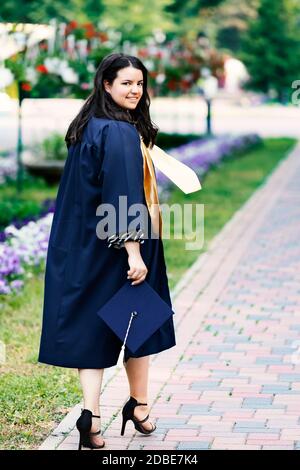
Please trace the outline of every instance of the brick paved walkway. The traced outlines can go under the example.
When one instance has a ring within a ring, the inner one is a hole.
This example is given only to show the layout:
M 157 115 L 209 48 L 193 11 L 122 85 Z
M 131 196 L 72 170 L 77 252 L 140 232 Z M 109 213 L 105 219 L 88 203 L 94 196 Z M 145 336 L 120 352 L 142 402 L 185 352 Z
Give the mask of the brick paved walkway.
M 132 422 L 127 423 L 125 435 L 120 436 L 122 406 L 129 396 L 125 369 L 116 367 L 105 369 L 101 407 L 103 435 L 106 441 L 106 450 L 125 449 L 300 449 L 300 186 L 300 143 L 294 150 L 276 169 L 264 184 L 233 217 L 211 244 L 208 251 L 201 256 L 176 287 L 172 294 L 177 334 L 177 346 L 151 357 L 149 400 L 152 407 L 150 416 L 158 428 L 153 435 L 145 436 L 135 431 Z M 80 413 L 79 403 L 39 449 L 77 449 L 78 437 L 75 421 Z

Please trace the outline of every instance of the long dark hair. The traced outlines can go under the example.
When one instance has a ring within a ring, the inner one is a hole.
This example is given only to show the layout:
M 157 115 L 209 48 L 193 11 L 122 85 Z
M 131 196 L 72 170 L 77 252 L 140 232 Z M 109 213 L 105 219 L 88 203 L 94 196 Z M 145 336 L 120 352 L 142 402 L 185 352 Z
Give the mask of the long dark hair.
M 91 117 L 105 117 L 109 119 L 127 121 L 135 125 L 138 131 L 142 136 L 146 146 L 154 146 L 158 128 L 151 120 L 149 111 L 150 99 L 147 89 L 147 80 L 148 72 L 146 68 L 137 57 L 121 53 L 113 53 L 104 57 L 98 67 L 94 79 L 94 88 L 77 115 L 71 123 L 66 134 L 65 139 L 68 147 L 81 139 L 84 128 Z M 118 70 L 130 66 L 132 66 L 137 69 L 141 70 L 143 74 L 143 93 L 135 109 L 131 110 L 124 109 L 116 103 L 108 92 L 104 88 L 103 81 L 107 79 L 110 84 L 116 79 Z

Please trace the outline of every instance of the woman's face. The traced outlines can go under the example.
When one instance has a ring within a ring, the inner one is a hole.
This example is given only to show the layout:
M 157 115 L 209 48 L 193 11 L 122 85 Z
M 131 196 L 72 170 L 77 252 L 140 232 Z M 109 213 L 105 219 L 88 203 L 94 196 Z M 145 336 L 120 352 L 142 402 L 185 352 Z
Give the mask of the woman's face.
M 117 76 L 111 85 L 109 84 L 107 80 L 104 80 L 104 86 L 106 91 L 110 93 L 114 101 L 123 108 L 131 110 L 135 109 L 143 93 L 143 75 L 142 71 L 131 66 L 121 69 L 117 72 Z

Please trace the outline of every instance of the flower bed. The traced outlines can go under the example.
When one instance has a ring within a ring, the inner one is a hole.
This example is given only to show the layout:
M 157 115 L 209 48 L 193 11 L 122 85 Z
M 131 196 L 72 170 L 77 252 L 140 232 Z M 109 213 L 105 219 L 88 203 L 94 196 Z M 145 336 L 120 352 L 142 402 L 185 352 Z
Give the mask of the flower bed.
M 30 277 L 32 268 L 42 269 L 47 252 L 50 231 L 53 215 L 52 211 L 37 221 L 31 221 L 19 229 L 13 225 L 8 226 L 5 230 L 6 240 L 0 244 L 0 294 L 9 294 L 21 288 L 23 284 L 23 277 Z
M 66 24 L 52 19 L 49 25 L 54 34 L 50 33 L 48 39 L 42 37 L 31 46 L 29 30 L 22 36 L 25 46 L 25 51 L 19 51 L 4 60 L 4 67 L 5 86 L 9 86 L 13 80 L 17 81 L 20 99 L 30 97 L 34 98 L 71 96 L 86 99 L 91 92 L 96 68 L 104 57 L 119 48 L 120 32 L 108 27 L 86 23 L 81 24 L 73 20 Z M 224 81 L 224 74 L 225 54 L 211 47 L 204 46 L 198 41 L 186 37 L 162 38 L 154 34 L 151 38 L 151 43 L 147 44 L 146 37 L 136 42 L 136 33 L 129 31 L 123 33 L 123 39 L 126 43 L 126 49 L 128 54 L 137 56 L 144 62 L 149 71 L 149 90 L 157 96 L 178 96 L 191 92 L 198 92 L 197 80 L 206 74 L 200 72 L 207 67 L 217 79 L 220 87 Z M 13 39 L 17 42 L 19 33 L 12 25 L 7 28 L 7 40 Z
M 39 210 L 39 211 L 38 215 L 29 215 L 25 217 L 21 218 L 15 217 L 14 219 L 10 220 L 10 225 L 12 225 L 17 228 L 20 228 L 27 224 L 31 221 L 35 221 L 39 219 L 50 212 L 54 212 L 55 208 L 55 200 L 53 199 L 45 199 L 42 204 L 42 206 Z M 1 231 L 0 229 L 0 242 L 4 242 L 8 237 L 8 233 L 5 230 Z

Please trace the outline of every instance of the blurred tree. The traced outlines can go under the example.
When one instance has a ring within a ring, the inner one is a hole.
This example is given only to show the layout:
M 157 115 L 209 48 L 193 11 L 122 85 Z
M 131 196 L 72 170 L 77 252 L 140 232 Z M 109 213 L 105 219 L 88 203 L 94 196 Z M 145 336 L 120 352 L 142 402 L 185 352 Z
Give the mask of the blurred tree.
M 179 15 L 183 13 L 187 15 L 187 16 L 191 16 L 199 13 L 200 8 L 207 8 L 217 6 L 225 0 L 187 0 L 183 2 L 182 0 L 173 0 L 173 2 L 166 9 L 166 10 L 178 15 L 177 18 L 178 22 L 181 19 Z
M 213 40 L 216 47 L 236 53 L 241 50 L 243 35 L 248 28 L 249 21 L 257 17 L 257 11 L 260 0 L 228 0 L 220 5 L 214 14 L 212 28 L 211 26 Z
M 207 37 L 211 40 L 208 28 L 205 27 L 209 22 L 213 18 L 217 8 L 220 5 L 227 0 L 173 0 L 166 8 L 166 12 L 173 14 L 173 20 L 176 26 L 169 36 L 170 38 L 178 36 L 185 36 L 191 40 L 195 40 L 199 32 L 204 32 Z
M 299 55 L 300 51 L 300 41 L 299 28 L 300 10 L 298 1 L 294 0 L 260 0 L 257 19 L 250 22 L 249 29 L 245 36 L 243 43 L 243 50 L 241 57 L 248 69 L 251 79 L 247 87 L 253 90 L 276 94 L 278 99 L 282 102 L 288 102 L 289 95 L 292 91 L 291 86 L 292 81 L 299 77 L 300 69 Z
M 0 9 L 0 21 L 14 22 L 19 23 L 47 23 L 50 19 L 55 18 L 61 21 L 69 22 L 75 19 L 81 22 L 88 21 L 92 21 L 97 22 L 103 11 L 103 0 L 16 0 L 1 0 Z
M 144 41 L 147 36 L 153 36 L 154 30 L 166 32 L 174 29 L 174 25 L 171 13 L 167 13 L 166 9 L 174 0 L 139 0 L 135 2 L 124 2 L 124 0 L 103 0 L 105 9 L 102 21 L 105 26 L 113 28 L 122 33 L 121 44 L 125 41 L 139 42 Z

